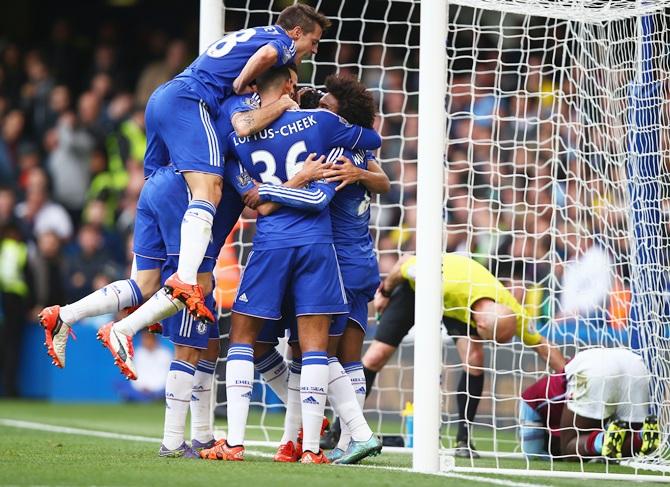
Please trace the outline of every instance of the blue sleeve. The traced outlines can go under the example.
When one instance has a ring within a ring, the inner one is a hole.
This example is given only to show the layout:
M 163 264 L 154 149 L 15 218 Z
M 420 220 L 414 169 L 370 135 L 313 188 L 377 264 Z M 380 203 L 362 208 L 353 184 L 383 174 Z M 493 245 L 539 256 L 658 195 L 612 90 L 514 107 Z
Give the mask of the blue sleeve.
M 259 188 L 259 195 L 264 202 L 269 201 L 282 204 L 284 206 L 315 212 L 320 212 L 326 208 L 334 196 L 336 184 L 321 181 L 311 183 L 305 188 L 297 189 L 289 188 L 282 186 L 267 184 L 262 184 Z
M 255 186 L 252 178 L 237 160 L 230 159 L 225 162 L 224 175 L 225 181 L 232 185 L 238 193 L 238 194 L 243 195 Z
M 296 48 L 295 47 L 294 41 L 287 37 L 280 37 L 280 38 L 273 40 L 269 43 L 277 52 L 277 61 L 274 66 L 278 67 L 293 63 L 295 63 Z
M 373 150 L 381 147 L 381 138 L 375 130 L 362 127 L 348 123 L 345 119 L 329 111 L 324 110 L 318 112 L 318 120 L 322 122 L 326 128 L 325 133 L 330 134 L 329 141 L 332 147 L 341 146 L 352 150 L 357 149 Z
M 257 94 L 238 95 L 233 95 L 227 98 L 222 105 L 219 116 L 225 116 L 223 117 L 231 118 L 235 113 L 244 112 L 256 109 L 260 107 L 260 100 Z

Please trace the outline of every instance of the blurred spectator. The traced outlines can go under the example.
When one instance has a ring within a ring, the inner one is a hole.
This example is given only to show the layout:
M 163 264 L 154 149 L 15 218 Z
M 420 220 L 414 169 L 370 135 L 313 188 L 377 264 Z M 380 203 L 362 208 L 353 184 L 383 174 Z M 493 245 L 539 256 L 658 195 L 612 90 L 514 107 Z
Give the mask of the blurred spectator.
M 16 194 L 11 186 L 0 186 L 0 228 L 2 228 L 12 220 L 15 216 Z
M 152 333 L 145 331 L 140 334 L 141 343 L 135 350 L 135 363 L 137 370 L 138 379 L 134 381 L 122 381 L 120 389 L 120 394 L 125 401 L 140 402 L 160 401 L 164 400 L 166 379 L 172 359 L 172 353 L 160 343 L 158 337 Z
M 157 87 L 171 79 L 188 65 L 188 51 L 186 43 L 180 39 L 176 39 L 169 43 L 165 52 L 165 56 L 163 60 L 150 64 L 144 68 L 137 83 L 135 94 L 136 103 L 142 107 L 146 105 L 150 96 Z
M 78 117 L 71 113 L 67 113 L 60 117 L 57 127 L 57 145 L 49 160 L 49 168 L 53 181 L 55 198 L 65 206 L 73 219 L 77 221 L 84 204 L 86 194 L 90 179 L 90 169 L 91 155 L 102 134 L 98 124 L 100 112 L 100 101 L 92 92 L 86 92 L 80 98 L 78 104 Z
M 23 139 L 23 135 L 25 124 L 25 115 L 19 110 L 13 110 L 5 116 L 2 126 L 2 136 L 0 139 L 0 181 L 6 184 L 14 182 L 16 175 L 18 160 L 18 153 L 20 144 Z
M 112 262 L 108 253 L 103 246 L 104 241 L 100 230 L 92 224 L 83 224 L 80 229 L 77 236 L 77 244 L 72 254 L 66 257 L 66 275 L 68 280 L 66 284 L 66 302 L 72 302 L 77 301 L 94 290 L 107 284 L 121 274 L 120 269 Z
M 20 48 L 14 43 L 7 44 L 2 53 L 2 61 L 0 65 L 3 73 L 2 80 L 2 89 L 0 92 L 8 98 L 11 102 L 11 108 L 17 108 L 21 97 L 21 88 L 25 79 L 25 74 L 22 68 L 22 62 Z
M 28 279 L 27 246 L 22 237 L 19 227 L 16 222 L 10 221 L 3 226 L 0 244 L 0 298 L 2 303 L 3 323 L 2 355 L 3 383 L 5 394 L 10 397 L 18 397 L 17 376 L 19 365 L 19 356 L 21 341 L 29 307 L 29 284 Z
M 56 234 L 63 240 L 69 240 L 73 232 L 72 222 L 67 212 L 62 206 L 50 200 L 49 184 L 45 171 L 40 168 L 34 168 L 28 173 L 26 185 L 26 195 L 25 200 L 16 206 L 16 214 L 26 235 L 37 236 L 50 231 Z
M 37 51 L 32 51 L 26 54 L 25 66 L 27 81 L 22 87 L 21 92 L 21 102 L 22 108 L 28 116 L 29 124 L 31 128 L 31 135 L 35 136 L 37 139 L 41 139 L 48 128 L 49 100 L 51 91 L 54 87 L 55 83 L 41 54 Z
M 65 288 L 64 260 L 61 252 L 62 246 L 60 237 L 52 231 L 46 231 L 37 236 L 37 245 L 30 248 L 29 257 L 30 268 L 33 279 L 34 311 L 31 315 L 36 316 L 39 311 L 45 307 L 54 304 L 67 302 Z

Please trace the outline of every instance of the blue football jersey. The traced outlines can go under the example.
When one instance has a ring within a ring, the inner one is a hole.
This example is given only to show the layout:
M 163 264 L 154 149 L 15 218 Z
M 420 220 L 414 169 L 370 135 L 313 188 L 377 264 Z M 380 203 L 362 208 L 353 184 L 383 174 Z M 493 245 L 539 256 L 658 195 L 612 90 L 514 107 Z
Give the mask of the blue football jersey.
M 231 33 L 215 42 L 202 54 L 198 57 L 180 74 L 175 77 L 186 82 L 208 105 L 214 115 L 225 99 L 233 93 L 232 88 L 233 81 L 237 78 L 251 56 L 262 47 L 269 44 L 277 51 L 277 67 L 295 62 L 296 51 L 294 42 L 279 25 L 250 28 Z
M 335 184 L 314 181 L 307 190 L 291 190 L 280 186 L 300 170 L 303 162 L 309 154 L 326 155 L 334 148 L 341 147 L 352 149 L 377 149 L 381 144 L 381 138 L 374 130 L 352 125 L 342 118 L 329 111 L 319 109 L 315 110 L 289 110 L 267 128 L 250 137 L 237 137 L 234 133 L 229 136 L 229 147 L 233 152 L 232 157 L 236 157 L 253 178 L 264 183 L 259 192 L 263 200 L 280 202 L 283 206 L 271 215 L 258 217 L 254 246 L 258 251 L 320 243 L 333 243 L 331 221 L 327 205 L 334 195 Z M 287 199 L 292 199 L 303 205 L 297 208 L 286 206 Z M 312 211 L 306 210 L 309 206 L 313 207 Z
M 362 183 L 350 184 L 339 190 L 330 203 L 330 211 L 334 240 L 337 248 L 352 246 L 366 254 L 373 252 L 373 245 L 369 230 L 370 214 L 370 193 Z M 362 169 L 367 170 L 369 160 L 374 160 L 374 156 L 370 153 L 363 150 L 350 151 L 339 148 L 338 153 L 330 157 L 333 159 L 342 154 L 351 160 L 353 164 Z

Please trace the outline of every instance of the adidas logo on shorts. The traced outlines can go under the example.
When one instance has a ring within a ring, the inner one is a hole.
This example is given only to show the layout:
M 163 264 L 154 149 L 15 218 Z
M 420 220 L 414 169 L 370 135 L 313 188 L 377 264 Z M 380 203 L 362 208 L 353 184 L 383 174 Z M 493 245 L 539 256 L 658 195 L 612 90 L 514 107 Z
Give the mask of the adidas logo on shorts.
M 246 392 L 247 393 L 241 395 L 242 398 L 251 398 L 252 393 L 250 392 L 252 391 L 250 391 Z
M 366 388 L 362 386 L 355 390 L 355 393 L 360 394 L 365 394 L 366 392 Z
M 238 299 L 239 301 L 247 303 L 248 301 L 248 297 L 247 299 L 245 292 L 238 297 Z
M 303 403 L 316 405 L 319 402 L 312 396 L 310 396 L 308 397 L 302 401 Z

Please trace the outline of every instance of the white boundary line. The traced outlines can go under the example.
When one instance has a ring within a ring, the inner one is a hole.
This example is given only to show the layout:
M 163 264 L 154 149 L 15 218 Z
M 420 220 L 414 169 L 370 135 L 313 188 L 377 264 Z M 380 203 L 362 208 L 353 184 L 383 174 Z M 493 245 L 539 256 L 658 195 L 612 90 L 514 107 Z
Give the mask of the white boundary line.
M 0 426 L 5 426 L 17 428 L 85 436 L 119 440 L 124 440 L 151 443 L 160 443 L 161 439 L 152 437 L 133 435 L 60 426 L 37 422 L 0 418 Z M 509 480 L 459 474 L 460 473 L 432 473 L 426 475 L 433 475 L 442 477 L 451 478 L 511 487 L 546 487 L 547 484 L 542 485 L 516 482 Z M 343 465 L 338 467 L 387 470 L 409 473 L 417 473 L 409 468 L 366 465 Z M 273 454 L 259 451 L 246 451 L 251 456 L 266 458 L 272 458 Z
M 469 474 L 503 475 L 510 476 L 525 476 L 532 475 L 536 477 L 575 478 L 575 472 L 553 471 L 535 471 L 531 472 L 524 470 L 468 467 L 454 467 L 454 471 L 448 472 L 428 473 L 428 475 L 487 483 L 494 485 L 529 487 L 544 487 L 549 484 L 536 484 L 517 482 L 509 480 L 484 477 Z M 160 438 L 125 434 L 54 425 L 37 422 L 0 418 L 0 426 L 5 426 L 17 428 L 102 438 L 142 442 L 155 444 L 161 442 Z M 621 480 L 665 482 L 670 481 L 670 476 L 651 475 L 603 474 L 597 473 L 583 472 L 579 475 L 584 479 Z M 418 473 L 409 468 L 368 465 L 351 465 L 342 467 L 389 470 L 410 473 Z M 246 451 L 251 456 L 267 458 L 274 456 L 269 453 L 258 451 Z M 249 441 L 248 446 L 267 446 L 267 443 Z

